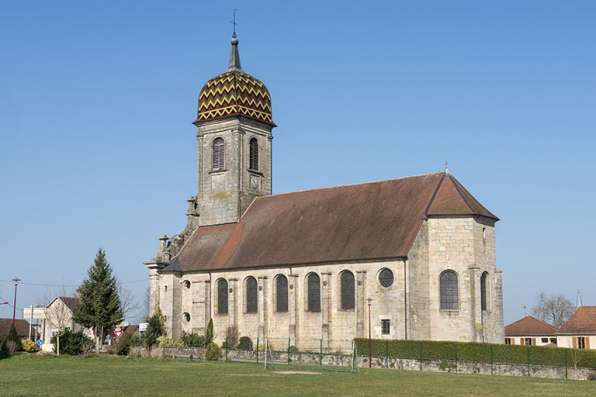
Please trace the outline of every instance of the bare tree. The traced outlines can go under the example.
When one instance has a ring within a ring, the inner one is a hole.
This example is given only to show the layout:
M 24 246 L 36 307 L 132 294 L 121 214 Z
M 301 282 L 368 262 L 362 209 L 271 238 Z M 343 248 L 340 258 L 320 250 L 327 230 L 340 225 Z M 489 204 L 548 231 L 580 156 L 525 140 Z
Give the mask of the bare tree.
M 118 292 L 120 299 L 120 306 L 124 314 L 124 318 L 128 319 L 136 317 L 141 307 L 140 303 L 137 301 L 135 296 L 132 290 L 125 287 L 123 282 L 118 279 L 116 283 Z
M 573 314 L 575 307 L 571 301 L 562 294 L 552 294 L 548 295 L 543 292 L 537 295 L 537 303 L 532 307 L 531 312 L 534 316 L 541 320 L 552 324 L 559 327 Z

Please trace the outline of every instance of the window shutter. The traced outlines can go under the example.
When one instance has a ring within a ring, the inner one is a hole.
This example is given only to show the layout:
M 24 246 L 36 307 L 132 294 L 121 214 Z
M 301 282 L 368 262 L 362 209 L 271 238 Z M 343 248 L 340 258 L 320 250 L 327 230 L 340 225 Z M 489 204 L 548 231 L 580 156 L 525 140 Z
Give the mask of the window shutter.
M 573 348 L 577 348 L 577 342 L 578 338 L 577 337 L 573 337 L 572 339 L 573 343 L 572 341 L 572 346 Z
M 537 345 L 536 340 L 536 338 L 532 338 L 532 342 L 531 344 L 532 346 L 536 346 Z
M 586 349 L 590 349 L 590 337 L 588 336 L 586 336 L 585 341 L 585 347 Z

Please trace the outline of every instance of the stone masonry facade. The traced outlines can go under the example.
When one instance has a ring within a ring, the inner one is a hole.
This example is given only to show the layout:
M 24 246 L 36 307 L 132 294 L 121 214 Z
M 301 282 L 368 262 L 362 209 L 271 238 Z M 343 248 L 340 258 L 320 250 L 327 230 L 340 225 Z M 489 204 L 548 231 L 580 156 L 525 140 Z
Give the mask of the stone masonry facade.
M 152 271 L 152 305 L 159 305 L 165 316 L 168 335 L 178 339 L 182 331 L 204 334 L 209 318 L 213 319 L 216 341 L 223 342 L 227 327 L 237 325 L 241 336 L 249 336 L 254 340 L 266 337 L 332 339 L 349 339 L 368 336 L 368 298 L 372 298 L 371 311 L 371 333 L 373 338 L 504 343 L 502 304 L 501 272 L 496 270 L 495 253 L 494 222 L 478 217 L 437 217 L 426 220 L 407 259 L 278 267 L 190 273 L 176 272 L 162 274 Z M 439 277 L 444 270 L 453 270 L 458 276 L 459 306 L 457 310 L 440 310 Z M 313 272 L 319 275 L 321 282 L 321 312 L 308 312 L 307 277 Z M 341 310 L 341 272 L 351 271 L 355 278 L 354 309 Z M 275 278 L 283 274 L 288 280 L 288 312 L 276 312 Z M 258 288 L 257 313 L 248 313 L 246 283 L 249 277 L 256 278 Z M 228 284 L 228 312 L 220 315 L 218 306 L 217 281 L 224 278 Z M 480 277 L 484 272 L 488 273 L 486 294 L 487 306 L 485 311 L 481 307 Z M 379 281 L 379 274 L 384 268 L 392 271 L 394 280 L 391 286 L 383 287 Z M 383 333 L 382 320 L 389 320 L 389 333 Z

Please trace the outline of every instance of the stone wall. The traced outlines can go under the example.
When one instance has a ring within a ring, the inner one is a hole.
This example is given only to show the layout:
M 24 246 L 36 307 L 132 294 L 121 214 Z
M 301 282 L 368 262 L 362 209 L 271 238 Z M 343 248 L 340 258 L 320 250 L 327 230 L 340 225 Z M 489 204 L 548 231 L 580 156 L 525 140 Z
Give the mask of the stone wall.
M 198 145 L 198 183 L 196 200 L 200 226 L 237 222 L 248 207 L 256 197 L 271 195 L 271 179 L 272 143 L 271 126 L 241 117 L 209 121 L 198 125 L 197 141 Z M 213 141 L 217 138 L 222 138 L 224 142 L 224 169 L 213 169 L 212 156 L 212 149 Z M 250 153 L 249 144 L 252 138 L 257 139 L 259 150 L 259 170 L 249 170 Z M 258 181 L 256 186 L 251 186 L 251 179 Z

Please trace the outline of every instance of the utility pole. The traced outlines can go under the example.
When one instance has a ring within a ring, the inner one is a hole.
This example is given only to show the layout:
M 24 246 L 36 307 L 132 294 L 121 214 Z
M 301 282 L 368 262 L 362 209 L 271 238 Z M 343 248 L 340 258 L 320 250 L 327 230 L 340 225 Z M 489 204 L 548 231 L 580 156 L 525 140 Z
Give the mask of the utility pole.
M 13 315 L 13 319 L 12 323 L 14 326 L 15 322 L 16 306 L 17 291 L 18 281 L 21 281 L 21 279 L 19 279 L 18 277 L 11 280 L 14 281 L 15 285 L 15 294 L 14 298 Z

